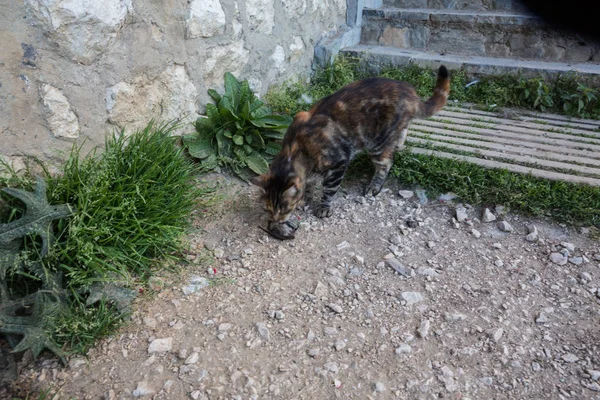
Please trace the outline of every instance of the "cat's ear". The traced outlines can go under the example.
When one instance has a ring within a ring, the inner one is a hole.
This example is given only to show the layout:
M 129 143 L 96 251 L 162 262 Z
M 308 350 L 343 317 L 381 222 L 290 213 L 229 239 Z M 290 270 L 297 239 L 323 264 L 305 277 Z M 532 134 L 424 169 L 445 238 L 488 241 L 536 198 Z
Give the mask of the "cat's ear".
M 305 111 L 301 111 L 296 114 L 294 121 L 297 122 L 303 123 L 309 121 L 311 117 L 311 115 L 310 113 Z
M 253 177 L 250 179 L 250 183 L 260 188 L 263 192 L 265 191 L 268 179 L 268 175 L 267 174 L 263 174 L 258 176 Z

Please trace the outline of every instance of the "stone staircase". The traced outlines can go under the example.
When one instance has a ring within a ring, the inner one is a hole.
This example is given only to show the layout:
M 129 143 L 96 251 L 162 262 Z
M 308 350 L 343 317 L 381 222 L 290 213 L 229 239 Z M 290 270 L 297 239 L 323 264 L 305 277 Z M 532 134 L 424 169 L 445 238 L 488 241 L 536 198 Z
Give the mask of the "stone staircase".
M 383 66 L 399 66 L 411 63 L 432 68 L 444 64 L 451 70 L 462 68 L 473 77 L 490 74 L 517 74 L 549 77 L 575 70 L 591 85 L 600 85 L 600 45 L 575 34 L 554 30 L 537 17 L 529 14 L 517 0 L 373 0 L 361 10 L 352 29 L 342 36 L 346 42 L 338 39 L 338 47 L 325 43 L 324 48 L 330 49 L 328 54 L 340 53 L 361 58 L 363 64 L 375 70 Z M 489 168 L 498 168 L 552 180 L 559 180 L 600 187 L 600 121 L 573 119 L 560 116 L 513 110 L 500 113 L 477 110 L 477 107 L 449 103 L 442 112 L 427 120 L 416 120 L 411 123 L 407 143 L 411 152 L 461 160 Z
M 511 0 L 384 0 L 379 6 L 362 10 L 362 26 L 359 43 L 341 49 L 342 54 L 362 57 L 370 66 L 387 65 L 403 65 L 409 63 L 433 67 L 443 63 L 451 69 L 462 68 L 472 75 L 519 73 L 526 75 L 553 75 L 573 70 L 577 71 L 594 84 L 600 84 L 600 45 L 575 34 L 552 29 L 536 16 L 528 14 L 519 2 Z

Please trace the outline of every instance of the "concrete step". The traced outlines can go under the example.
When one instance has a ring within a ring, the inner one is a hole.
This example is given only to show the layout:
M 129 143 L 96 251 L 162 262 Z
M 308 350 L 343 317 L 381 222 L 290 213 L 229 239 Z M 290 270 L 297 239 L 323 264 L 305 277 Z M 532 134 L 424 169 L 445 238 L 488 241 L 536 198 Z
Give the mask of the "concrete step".
M 383 7 L 410 8 L 448 9 L 459 10 L 494 11 L 515 11 L 524 12 L 528 9 L 518 1 L 512 0 L 383 0 Z
M 363 9 L 363 22 L 360 44 L 377 45 L 433 52 L 440 54 L 479 56 L 580 63 L 587 62 L 600 62 L 600 45 L 573 34 L 549 29 L 538 17 L 523 13 L 511 12 L 441 9 L 418 9 L 380 8 L 380 9 Z
M 575 119 L 524 111 L 514 110 L 509 113 L 511 117 L 507 119 L 504 115 L 474 109 L 467 105 L 460 106 L 450 105 L 433 117 L 425 120 L 415 120 L 410 124 L 407 144 L 413 153 L 434 155 L 439 157 L 456 159 L 477 164 L 487 168 L 498 168 L 548 179 L 600 186 L 600 121 Z
M 436 68 L 441 64 L 446 65 L 450 70 L 463 68 L 469 76 L 519 74 L 527 77 L 541 77 L 550 78 L 572 71 L 578 72 L 583 80 L 590 85 L 600 85 L 600 65 L 592 63 L 566 63 L 519 60 L 504 58 L 452 55 L 442 55 L 435 53 L 416 50 L 398 49 L 400 48 L 359 44 L 344 48 L 339 52 L 343 55 L 360 58 L 363 64 L 374 71 L 378 71 L 383 67 L 391 66 L 396 67 L 413 64 L 425 67 Z

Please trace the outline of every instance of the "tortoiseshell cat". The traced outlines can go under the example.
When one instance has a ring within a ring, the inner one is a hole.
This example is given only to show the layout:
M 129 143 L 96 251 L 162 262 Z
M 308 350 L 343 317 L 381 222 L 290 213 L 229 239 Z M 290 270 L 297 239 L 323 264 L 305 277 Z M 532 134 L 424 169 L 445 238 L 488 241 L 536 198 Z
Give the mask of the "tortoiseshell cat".
M 364 149 L 369 154 L 376 167 L 376 171 L 364 194 L 378 195 L 391 168 L 395 150 L 402 147 L 406 138 L 409 122 L 414 118 L 428 118 L 441 109 L 447 102 L 450 84 L 446 66 L 440 66 L 436 85 L 432 97 L 424 101 L 418 96 L 413 86 L 405 82 L 382 78 L 372 78 L 354 82 L 320 101 L 309 112 L 299 112 L 287 131 L 282 143 L 282 149 L 271 164 L 269 172 L 252 179 L 252 183 L 262 188 L 261 200 L 272 221 L 284 223 L 303 198 L 309 202 L 313 195 L 315 183 L 311 177 L 323 176 L 323 191 L 321 203 L 316 212 L 317 216 L 323 218 L 331 215 L 331 202 L 341 183 L 344 174 L 352 158 Z

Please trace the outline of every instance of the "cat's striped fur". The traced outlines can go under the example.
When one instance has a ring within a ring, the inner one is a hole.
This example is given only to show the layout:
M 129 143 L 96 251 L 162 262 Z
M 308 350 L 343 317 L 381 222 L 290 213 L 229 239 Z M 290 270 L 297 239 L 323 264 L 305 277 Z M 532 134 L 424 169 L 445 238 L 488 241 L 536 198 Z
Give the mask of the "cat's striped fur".
M 369 154 L 376 167 L 376 171 L 364 194 L 378 195 L 392 165 L 395 150 L 402 147 L 406 138 L 409 122 L 414 118 L 425 118 L 433 115 L 446 104 L 450 86 L 447 68 L 440 66 L 434 94 L 426 101 L 422 101 L 411 84 L 384 78 L 373 78 L 354 82 L 320 101 L 308 112 L 299 112 L 290 126 L 282 142 L 282 149 L 272 163 L 268 173 L 252 179 L 252 183 L 262 188 L 262 200 L 265 210 L 271 214 L 271 221 L 284 222 L 303 198 L 310 200 L 314 191 L 313 176 L 323 176 L 323 193 L 320 206 L 316 210 L 317 217 L 331 216 L 331 200 L 338 190 L 347 167 L 354 156 L 364 150 Z

